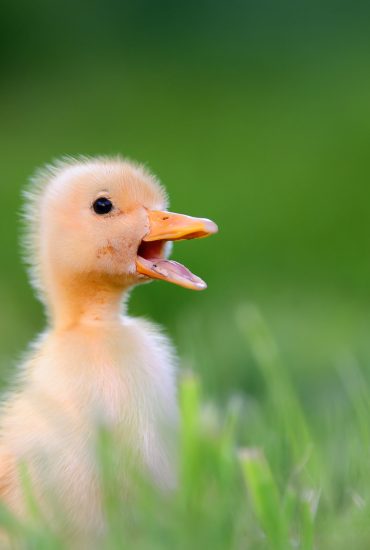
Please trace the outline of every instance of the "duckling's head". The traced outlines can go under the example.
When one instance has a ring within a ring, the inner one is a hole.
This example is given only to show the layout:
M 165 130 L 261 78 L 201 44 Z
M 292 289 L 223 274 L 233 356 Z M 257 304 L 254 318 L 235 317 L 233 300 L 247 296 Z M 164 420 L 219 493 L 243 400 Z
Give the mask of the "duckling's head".
M 28 221 L 28 235 L 26 241 L 27 258 L 31 266 L 33 282 L 43 296 L 56 279 L 66 285 L 92 277 L 106 285 L 124 288 L 155 278 L 169 281 L 185 287 L 199 290 L 205 288 L 205 283 L 180 264 L 167 259 L 169 252 L 169 241 L 206 236 L 217 231 L 217 226 L 208 220 L 174 214 L 167 211 L 167 195 L 156 178 L 140 165 L 117 158 L 97 158 L 61 161 L 40 171 L 33 180 L 31 187 L 27 194 L 26 217 Z

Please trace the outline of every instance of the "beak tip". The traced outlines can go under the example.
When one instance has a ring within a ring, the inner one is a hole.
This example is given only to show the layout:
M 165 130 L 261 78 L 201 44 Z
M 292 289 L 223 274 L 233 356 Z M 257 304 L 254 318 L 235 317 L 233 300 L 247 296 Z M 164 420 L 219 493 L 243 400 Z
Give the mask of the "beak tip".
M 207 219 L 204 224 L 206 232 L 210 235 L 218 233 L 219 230 L 217 224 L 212 221 Z
M 193 287 L 194 290 L 200 290 L 198 291 L 206 290 L 207 288 L 207 284 L 202 280 L 195 285 Z

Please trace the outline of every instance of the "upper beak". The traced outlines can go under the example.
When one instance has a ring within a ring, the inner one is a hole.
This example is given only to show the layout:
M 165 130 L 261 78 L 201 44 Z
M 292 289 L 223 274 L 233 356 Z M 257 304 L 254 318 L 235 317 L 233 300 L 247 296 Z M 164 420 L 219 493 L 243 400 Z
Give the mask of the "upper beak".
M 206 237 L 218 231 L 217 225 L 213 222 L 207 219 L 201 218 L 197 218 L 165 211 L 148 211 L 149 229 L 139 248 L 136 263 L 137 272 L 150 278 L 165 280 L 190 289 L 199 290 L 206 288 L 206 283 L 201 279 L 192 273 L 184 266 L 175 261 L 166 259 L 163 255 L 163 244 L 167 241 L 175 241 L 179 240 Z
M 161 240 L 172 240 L 170 241 L 198 238 L 206 237 L 217 232 L 218 228 L 216 224 L 210 220 L 205 218 L 197 218 L 185 215 L 163 211 L 148 211 L 148 215 L 150 227 L 149 233 L 142 239 L 147 242 Z

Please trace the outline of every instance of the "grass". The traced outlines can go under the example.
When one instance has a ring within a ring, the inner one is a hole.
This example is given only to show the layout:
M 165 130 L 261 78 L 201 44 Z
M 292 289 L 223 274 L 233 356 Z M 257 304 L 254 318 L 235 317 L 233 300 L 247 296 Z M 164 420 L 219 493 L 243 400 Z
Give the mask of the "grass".
M 103 548 L 134 547 L 140 549 L 184 548 L 249 549 L 346 549 L 350 545 L 360 550 L 370 546 L 369 509 L 370 480 L 368 475 L 370 430 L 368 419 L 370 411 L 370 392 L 366 376 L 353 357 L 348 357 L 333 368 L 333 380 L 343 392 L 338 399 L 328 400 L 320 412 L 320 418 L 303 403 L 266 321 L 255 306 L 239 304 L 231 331 L 238 331 L 240 343 L 251 356 L 255 369 L 263 381 L 259 399 L 253 401 L 250 395 L 234 395 L 221 406 L 204 395 L 200 377 L 185 369 L 181 378 L 179 397 L 181 411 L 180 480 L 178 491 L 171 495 L 160 495 L 139 478 L 131 508 L 124 502 L 115 478 L 115 458 L 108 434 L 102 434 L 99 453 L 106 515 L 109 527 Z M 25 495 L 31 511 L 32 523 L 21 526 L 3 509 L 0 515 L 0 522 L 15 538 L 17 544 L 27 548 L 68 548 L 68 543 L 53 532 L 38 512 L 26 476 L 23 471 Z

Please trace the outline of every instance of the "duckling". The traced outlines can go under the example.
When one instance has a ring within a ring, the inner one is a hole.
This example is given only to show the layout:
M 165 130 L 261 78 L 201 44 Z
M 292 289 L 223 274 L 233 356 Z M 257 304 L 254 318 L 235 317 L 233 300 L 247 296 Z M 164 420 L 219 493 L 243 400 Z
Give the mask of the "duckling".
M 123 449 L 149 478 L 161 489 L 168 490 L 176 485 L 175 457 L 173 452 L 178 416 L 176 393 L 176 355 L 168 339 L 157 326 L 146 320 L 129 317 L 126 310 L 127 299 L 132 286 L 158 279 L 196 290 L 203 290 L 207 284 L 182 265 L 168 259 L 172 241 L 205 237 L 216 232 L 218 228 L 212 221 L 168 212 L 166 192 L 157 179 L 142 166 L 120 158 L 82 158 L 59 161 L 39 171 L 33 179 L 26 195 L 25 217 L 27 222 L 25 248 L 33 286 L 46 309 L 48 327 L 32 346 L 24 362 L 16 385 L 3 400 L 0 424 L 0 501 L 21 518 L 27 517 L 19 466 L 25 467 L 33 493 L 39 505 L 50 512 L 48 496 L 52 493 L 72 529 L 81 533 L 104 533 L 104 518 L 97 472 L 96 445 L 100 426 L 112 430 Z M 122 483 L 122 494 L 129 493 L 130 482 L 123 462 L 117 470 L 117 482 Z

